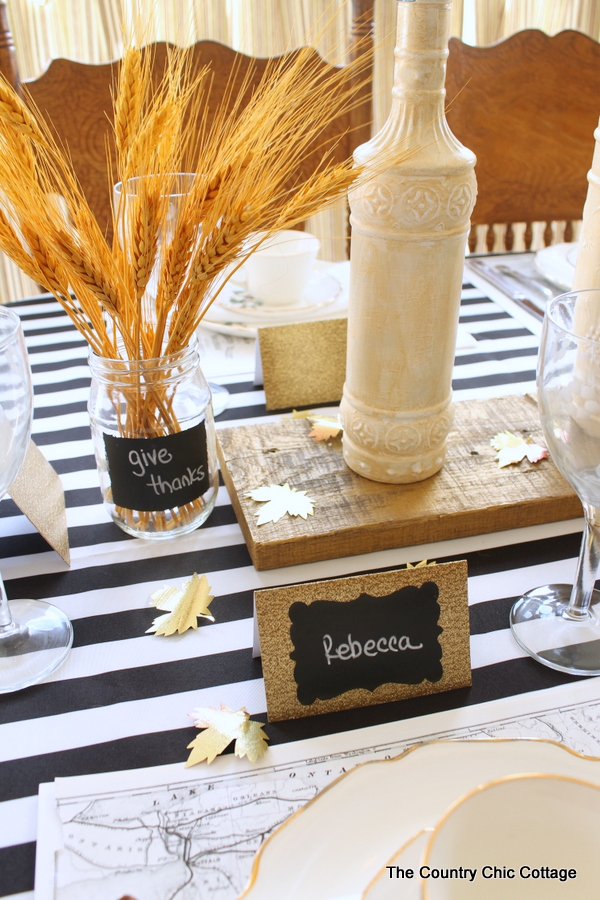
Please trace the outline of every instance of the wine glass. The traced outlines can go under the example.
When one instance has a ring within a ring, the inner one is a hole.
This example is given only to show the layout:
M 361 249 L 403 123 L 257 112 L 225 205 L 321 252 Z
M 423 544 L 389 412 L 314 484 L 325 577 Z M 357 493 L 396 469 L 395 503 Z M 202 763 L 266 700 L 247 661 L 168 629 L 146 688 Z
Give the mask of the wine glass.
M 22 689 L 45 678 L 64 661 L 72 645 L 73 631 L 70 621 L 59 609 L 43 601 L 19 600 L 8 603 L 3 583 L 0 576 L 0 694 Z M 25 458 L 30 438 L 32 411 L 32 393 L 30 371 L 19 318 L 12 310 L 0 307 L 0 498 L 6 493 L 17 474 Z
M 540 418 L 550 454 L 558 469 L 576 491 L 583 505 L 585 524 L 574 585 L 551 584 L 536 588 L 523 595 L 512 608 L 510 618 L 512 632 L 520 646 L 538 661 L 556 670 L 577 675 L 600 675 L 600 591 L 594 589 L 600 561 L 600 289 L 570 292 L 556 297 L 546 309 L 539 355 L 537 381 Z

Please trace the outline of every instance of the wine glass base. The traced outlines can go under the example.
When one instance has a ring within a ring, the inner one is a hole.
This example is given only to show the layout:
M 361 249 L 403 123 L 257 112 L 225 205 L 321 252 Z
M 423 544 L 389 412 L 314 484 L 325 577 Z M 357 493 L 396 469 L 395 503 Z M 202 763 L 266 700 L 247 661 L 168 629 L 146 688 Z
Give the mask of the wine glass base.
M 536 660 L 546 666 L 565 673 L 583 676 L 600 676 L 600 591 L 594 589 L 588 615 L 580 620 L 569 619 L 565 614 L 568 609 L 572 586 L 564 584 L 550 584 L 532 590 L 523 595 L 513 606 L 510 615 L 510 626 L 517 643 Z
M 10 610 L 16 629 L 12 632 L 0 635 L 0 694 L 21 690 L 46 678 L 64 662 L 71 648 L 73 640 L 73 629 L 70 621 L 63 612 L 56 607 L 43 601 L 27 600 L 16 600 L 9 603 Z
M 209 387 L 211 392 L 213 412 L 215 418 L 225 411 L 229 404 L 231 395 L 228 389 L 213 382 L 209 382 Z

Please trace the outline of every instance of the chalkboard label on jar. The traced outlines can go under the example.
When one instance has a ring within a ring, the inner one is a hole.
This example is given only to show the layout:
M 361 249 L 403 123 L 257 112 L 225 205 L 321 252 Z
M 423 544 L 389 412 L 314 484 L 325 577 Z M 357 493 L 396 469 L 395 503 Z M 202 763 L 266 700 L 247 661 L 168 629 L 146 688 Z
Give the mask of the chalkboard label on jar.
M 300 703 L 310 705 L 318 699 L 326 701 L 358 687 L 371 691 L 386 683 L 405 684 L 419 684 L 426 680 L 436 684 L 442 677 L 442 649 L 438 639 L 442 629 L 439 624 L 438 586 L 431 581 L 419 586 L 407 586 L 384 597 L 374 597 L 365 593 L 347 603 L 323 600 L 309 604 L 297 602 L 290 607 L 289 616 L 291 621 L 290 636 L 295 649 L 290 656 L 295 662 L 294 676 L 297 686 L 297 696 Z
M 471 685 L 469 614 L 467 596 L 467 563 L 463 560 L 449 563 L 424 565 L 255 591 L 256 651 L 261 655 L 269 721 L 277 721 L 402 700 Z
M 113 501 L 117 506 L 140 511 L 157 511 L 180 507 L 195 500 L 207 491 L 210 485 L 206 428 L 203 421 L 192 428 L 168 435 L 152 438 L 127 438 L 104 434 L 104 439 Z

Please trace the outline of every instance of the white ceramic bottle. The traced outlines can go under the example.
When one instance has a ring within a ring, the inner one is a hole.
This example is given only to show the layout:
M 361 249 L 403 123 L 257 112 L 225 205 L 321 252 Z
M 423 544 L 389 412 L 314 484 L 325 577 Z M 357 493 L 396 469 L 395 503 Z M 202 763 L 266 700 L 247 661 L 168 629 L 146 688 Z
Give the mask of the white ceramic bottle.
M 392 109 L 386 124 L 373 139 L 355 150 L 355 162 L 375 170 L 374 177 L 350 195 L 352 232 L 347 368 L 341 411 L 344 428 L 344 460 L 356 472 L 375 481 L 397 483 L 420 481 L 436 473 L 443 465 L 447 437 L 452 422 L 451 383 L 466 241 L 476 193 L 475 155 L 461 145 L 449 130 L 444 113 L 447 48 L 452 0 L 399 0 Z

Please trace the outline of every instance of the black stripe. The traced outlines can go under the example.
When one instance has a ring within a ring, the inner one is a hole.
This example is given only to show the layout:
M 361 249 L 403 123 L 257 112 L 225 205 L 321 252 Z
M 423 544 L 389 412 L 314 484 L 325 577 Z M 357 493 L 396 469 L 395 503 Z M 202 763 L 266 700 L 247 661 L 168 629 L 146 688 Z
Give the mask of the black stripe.
M 41 353 L 58 352 L 58 351 L 67 350 L 71 351 L 80 348 L 86 348 L 89 346 L 86 340 L 79 340 L 75 341 L 54 344 L 50 344 L 28 348 L 28 353 L 29 355 Z
M 227 388 L 230 394 L 234 395 L 235 394 L 246 393 L 254 391 L 260 389 L 255 386 L 253 382 L 241 382 L 237 383 L 232 383 L 234 384 L 224 383 L 222 386 Z
M 224 412 L 219 415 L 219 422 L 230 421 L 267 415 L 267 412 L 271 413 L 274 411 L 267 411 L 265 403 L 255 405 L 236 408 L 227 408 Z M 325 405 L 340 405 L 336 403 L 334 404 L 322 404 Z M 303 407 L 296 407 L 300 409 Z
M 482 294 L 474 297 L 462 298 L 460 305 L 461 307 L 465 306 L 476 305 L 487 303 L 496 305 L 490 298 Z
M 73 414 L 87 411 L 87 400 L 57 406 L 41 407 L 34 410 L 33 418 L 36 420 L 61 416 Z
M 40 329 L 30 329 L 24 330 L 24 337 L 32 337 L 58 333 L 63 333 L 67 331 L 76 331 L 75 325 L 70 324 L 63 324 L 65 325 L 44 328 Z
M 499 374 L 498 373 L 482 376 L 460 379 L 453 379 L 452 384 L 453 390 L 465 390 L 467 389 L 518 383 L 523 382 L 536 382 L 536 369 L 528 371 Z
M 72 359 L 49 362 L 42 364 L 34 364 L 30 365 L 32 373 L 36 374 L 45 372 L 62 370 L 62 369 L 82 366 L 87 369 L 87 359 L 81 358 L 75 358 L 77 359 Z
M 480 602 L 469 607 L 470 625 L 470 633 L 474 635 L 488 633 L 494 631 L 503 630 L 509 627 L 509 617 L 510 611 L 517 597 L 509 597 L 493 600 Z M 529 586 L 524 585 L 524 590 Z
M 93 590 L 107 590 L 111 588 L 174 578 L 188 577 L 192 571 L 207 573 L 214 571 L 229 570 L 252 565 L 246 545 L 242 543 L 234 545 L 160 557 L 155 559 L 144 559 L 54 573 L 49 573 L 7 580 L 5 584 L 9 600 L 24 597 L 39 599 L 56 597 L 64 594 L 83 593 Z
M 455 366 L 467 365 L 490 361 L 498 361 L 515 358 L 519 358 L 531 356 L 537 357 L 538 353 L 537 345 L 532 347 L 520 348 L 512 350 L 505 350 L 491 351 L 484 353 L 471 353 L 467 351 L 456 357 L 454 361 Z
M 34 386 L 34 395 L 40 395 L 84 388 L 89 388 L 91 382 L 91 378 L 80 378 L 67 381 Z
M 488 321 L 504 319 L 509 319 L 513 318 L 507 312 L 500 310 L 489 313 L 485 313 L 481 314 L 460 316 L 459 321 L 462 324 L 484 321 Z
M 474 333 L 472 336 L 478 341 L 487 340 L 494 340 L 505 339 L 524 336 L 533 336 L 533 332 L 526 328 L 517 328 L 504 330 Z
M 275 723 L 266 723 L 265 728 L 272 745 L 346 731 L 378 724 L 404 720 L 529 692 L 541 690 L 577 681 L 577 677 L 563 674 L 543 666 L 529 658 L 520 658 L 473 670 L 473 687 L 436 693 L 406 700 Z M 117 771 L 155 765 L 182 762 L 188 757 L 187 745 L 198 733 L 193 727 L 174 731 L 156 732 L 49 754 L 31 755 L 24 766 L 23 760 L 12 760 L 0 764 L 0 802 L 37 794 L 39 783 L 52 781 L 57 777 Z M 266 715 L 254 715 L 253 719 L 265 721 Z M 238 653 L 251 657 L 249 649 Z M 256 671 L 260 670 L 259 661 L 255 659 Z M 28 688 L 27 693 L 41 689 Z M 69 682 L 74 690 L 77 682 Z
M 22 323 L 28 321 L 45 320 L 53 318 L 64 318 L 69 321 L 71 321 L 65 312 L 61 310 L 55 310 L 57 311 L 25 314 L 18 314 Z
M 36 846 L 34 842 L 8 847 L 0 848 L 0 871 L 2 875 L 0 886 L 0 897 L 34 890 L 34 877 Z
M 53 295 L 49 293 L 42 293 L 32 297 L 11 301 L 9 305 L 13 308 L 20 308 L 32 305 L 52 304 L 56 306 L 57 302 Z
M 37 446 L 43 446 L 76 441 L 91 440 L 91 431 L 89 426 L 78 427 L 45 433 L 33 433 L 32 438 Z
M 52 461 L 51 465 L 58 474 L 64 474 L 77 471 L 91 470 L 95 469 L 96 465 L 95 457 L 92 455 L 87 455 L 70 459 L 56 460 Z
M 103 707 L 130 701 L 142 700 L 261 678 L 262 673 L 260 659 L 253 659 L 251 648 L 152 665 L 123 669 L 65 681 L 47 682 L 3 697 L 0 709 L 0 725 L 35 718 Z M 198 626 L 204 634 L 195 634 L 210 643 L 210 624 Z M 149 641 L 166 640 L 148 634 L 145 639 Z

